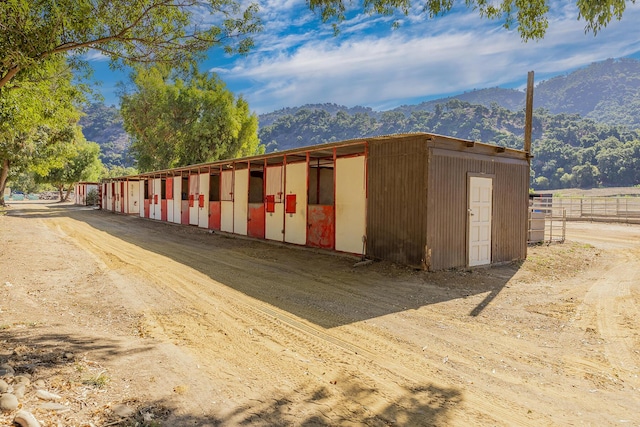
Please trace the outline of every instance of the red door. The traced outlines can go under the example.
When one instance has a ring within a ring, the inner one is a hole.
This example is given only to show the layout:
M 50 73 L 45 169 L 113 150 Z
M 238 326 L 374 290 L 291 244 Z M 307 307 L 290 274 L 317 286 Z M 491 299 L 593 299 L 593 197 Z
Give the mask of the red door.
M 335 237 L 335 230 L 333 217 L 334 207 L 331 205 L 308 205 L 307 232 L 307 245 L 315 247 L 331 249 L 334 247 Z
M 215 230 L 220 230 L 221 224 L 221 202 L 217 201 L 209 202 L 210 206 L 209 215 L 209 219 L 208 228 Z
M 189 225 L 189 201 L 185 200 L 181 200 L 181 224 L 188 225 Z
M 249 216 L 248 220 L 247 229 L 247 235 L 253 237 L 265 239 L 265 210 L 264 203 L 255 204 L 249 204 L 248 211 Z
M 167 200 L 165 199 L 161 199 L 161 220 L 163 221 L 167 221 Z

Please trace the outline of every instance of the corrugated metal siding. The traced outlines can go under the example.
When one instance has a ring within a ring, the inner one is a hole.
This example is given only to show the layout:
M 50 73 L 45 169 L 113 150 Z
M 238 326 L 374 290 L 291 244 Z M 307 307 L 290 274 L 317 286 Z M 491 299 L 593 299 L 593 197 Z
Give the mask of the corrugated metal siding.
M 369 146 L 368 167 L 367 234 L 367 252 L 370 256 L 410 265 L 421 265 L 426 237 L 427 166 L 427 145 L 425 136 L 411 136 L 407 138 L 378 141 L 372 141 Z
M 494 207 L 492 241 L 492 263 L 526 258 L 527 249 L 528 193 L 529 187 L 529 167 L 526 161 L 521 164 L 502 164 L 496 165 L 497 172 L 494 182 Z
M 429 178 L 430 182 L 428 207 L 427 236 L 427 246 L 431 251 L 429 268 L 435 270 L 467 266 L 467 189 L 469 173 L 493 175 L 492 261 L 497 262 L 524 258 L 526 254 L 526 221 L 529 167 L 525 160 L 518 161 L 496 157 L 486 158 L 452 150 L 446 153 L 439 149 L 437 154 L 431 154 L 429 164 Z

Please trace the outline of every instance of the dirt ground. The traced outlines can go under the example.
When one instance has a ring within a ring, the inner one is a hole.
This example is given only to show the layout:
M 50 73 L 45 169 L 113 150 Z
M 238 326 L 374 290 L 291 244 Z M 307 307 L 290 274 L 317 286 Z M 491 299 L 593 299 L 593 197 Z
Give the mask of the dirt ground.
M 35 379 L 43 379 L 51 392 L 58 393 L 69 410 L 56 412 L 43 409 L 30 393 L 20 402 L 46 426 L 379 426 L 556 426 L 640 426 L 640 226 L 581 223 L 569 223 L 567 243 L 530 248 L 526 262 L 470 271 L 420 272 L 383 262 L 355 268 L 353 258 L 220 235 L 192 227 L 184 227 L 63 204 L 17 201 L 0 219 L 0 360 Z M 10 425 L 14 413 L 0 414 L 0 425 Z M 122 414 L 123 403 L 133 411 Z

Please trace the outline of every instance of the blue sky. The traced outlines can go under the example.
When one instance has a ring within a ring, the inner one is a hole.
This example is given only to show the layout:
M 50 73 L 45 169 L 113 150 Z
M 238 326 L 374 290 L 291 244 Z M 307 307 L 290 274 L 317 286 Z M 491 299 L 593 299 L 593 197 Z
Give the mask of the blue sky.
M 392 30 L 393 17 L 367 16 L 354 9 L 349 12 L 338 36 L 334 36 L 331 26 L 320 22 L 302 0 L 259 0 L 265 30 L 255 37 L 256 47 L 249 55 L 229 57 L 217 49 L 211 50 L 200 68 L 218 73 L 232 91 L 248 100 L 252 110 L 259 113 L 310 103 L 330 102 L 350 106 L 360 105 L 382 110 L 488 87 L 524 88 L 528 71 L 535 71 L 536 83 L 607 58 L 633 57 L 640 60 L 640 4 L 627 3 L 627 9 L 621 21 L 615 21 L 596 35 L 584 33 L 584 21 L 578 21 L 575 2 L 552 0 L 549 27 L 544 40 L 523 42 L 517 32 L 505 30 L 499 22 L 482 19 L 475 12 L 461 7 L 442 17 L 431 19 L 416 12 L 407 17 L 400 17 L 400 27 Z M 95 79 L 103 83 L 97 88 L 103 95 L 107 104 L 118 104 L 116 83 L 127 79 L 127 73 L 110 71 L 105 60 L 97 56 L 90 61 L 95 70 Z

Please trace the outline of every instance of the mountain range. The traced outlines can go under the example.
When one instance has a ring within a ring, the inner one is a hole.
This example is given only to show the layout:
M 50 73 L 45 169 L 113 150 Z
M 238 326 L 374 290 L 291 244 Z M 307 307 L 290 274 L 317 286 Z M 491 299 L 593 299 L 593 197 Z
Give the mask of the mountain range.
M 534 156 L 537 150 L 538 162 L 534 161 L 532 183 L 540 183 L 539 187 L 579 185 L 588 185 L 589 179 L 575 178 L 586 174 L 584 170 L 574 172 L 573 168 L 587 164 L 595 168 L 591 173 L 594 185 L 615 185 L 623 182 L 613 182 L 603 173 L 609 166 L 600 168 L 596 156 L 604 149 L 618 150 L 619 146 L 636 141 L 640 124 L 640 61 L 628 58 L 597 62 L 567 74 L 539 82 L 534 88 Z M 417 132 L 431 132 L 522 149 L 525 93 L 521 90 L 496 87 L 476 90 L 449 97 L 432 100 L 413 105 L 403 105 L 388 111 L 378 111 L 362 106 L 348 107 L 330 103 L 290 107 L 259 115 L 259 136 L 267 151 L 282 150 L 333 141 L 394 133 Z M 108 165 L 130 166 L 135 162 L 127 155 L 128 137 L 122 128 L 122 121 L 116 108 L 94 103 L 82 122 L 87 139 L 102 144 L 103 162 Z M 640 173 L 637 181 L 634 174 L 627 172 L 623 181 L 631 185 L 640 183 Z M 607 147 L 598 145 L 604 140 L 609 140 Z M 637 167 L 628 164 L 623 167 L 627 169 Z M 555 157 L 543 151 L 556 152 Z M 541 164 L 542 159 L 553 164 Z

